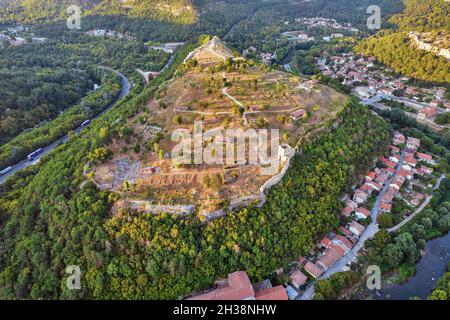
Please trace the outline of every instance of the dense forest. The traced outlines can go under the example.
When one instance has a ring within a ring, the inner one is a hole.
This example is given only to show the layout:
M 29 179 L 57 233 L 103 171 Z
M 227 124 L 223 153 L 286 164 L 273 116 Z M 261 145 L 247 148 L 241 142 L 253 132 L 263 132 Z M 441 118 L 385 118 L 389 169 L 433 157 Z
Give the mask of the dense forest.
M 214 280 L 238 269 L 245 269 L 254 280 L 266 277 L 281 264 L 308 252 L 319 236 L 338 224 L 337 213 L 342 205 L 338 199 L 341 194 L 347 191 L 353 179 L 367 170 L 376 156 L 387 149 L 390 135 L 389 128 L 383 120 L 372 115 L 354 100 L 350 100 L 345 112 L 340 115 L 342 123 L 338 128 L 305 145 L 301 154 L 297 155 L 283 181 L 268 192 L 268 203 L 261 208 L 246 208 L 204 225 L 196 217 L 181 219 L 166 214 L 154 215 L 128 211 L 120 211 L 111 216 L 110 208 L 118 196 L 112 193 L 100 192 L 82 174 L 89 155 L 102 147 L 119 132 L 126 120 L 142 108 L 161 83 L 169 79 L 174 70 L 174 65 L 159 77 L 140 94 L 138 88 L 118 106 L 94 122 L 90 129 L 72 138 L 70 142 L 59 147 L 44 159 L 38 167 L 28 168 L 17 177 L 1 186 L 0 219 L 2 226 L 0 233 L 0 296 L 6 298 L 174 298 L 212 284 Z M 79 264 L 83 272 L 83 289 L 78 292 L 68 290 L 64 285 L 65 266 Z M 179 63 L 192 45 L 178 53 L 175 61 Z
M 149 50 L 142 42 L 131 40 L 88 36 L 80 32 L 68 32 L 44 43 L 23 45 L 19 47 L 5 47 L 0 58 L 2 80 L 0 80 L 0 129 L 3 145 L 0 145 L 0 168 L 4 168 L 22 159 L 31 152 L 52 142 L 56 139 L 63 136 L 86 120 L 97 114 L 114 101 L 120 91 L 120 78 L 111 72 L 105 73 L 103 67 L 108 67 L 123 73 L 132 81 L 139 84 L 143 81 L 140 75 L 136 72 L 137 68 L 147 71 L 160 71 L 170 56 L 162 51 Z M 92 91 L 94 83 L 101 86 L 100 90 Z
M 80 100 L 76 105 L 71 106 L 61 113 L 53 120 L 19 134 L 6 143 L 0 146 L 0 168 L 4 168 L 26 158 L 27 155 L 39 148 L 47 146 L 76 128 L 82 123 L 96 115 L 116 100 L 121 90 L 121 81 L 118 75 L 110 71 L 99 68 L 91 71 L 98 80 L 101 85 L 100 89 L 91 92 Z
M 75 103 L 90 90 L 94 87 L 90 75 L 85 71 L 79 70 L 32 68 L 27 68 L 16 71 L 0 69 L 0 145 L 24 130 L 38 125 L 43 121 L 47 121 L 53 119 L 59 112 L 64 110 Z
M 190 0 L 90 0 L 6 0 L 0 14 L 0 21 L 14 21 L 24 23 L 42 23 L 55 21 L 67 17 L 67 8 L 71 5 L 78 5 L 84 14 L 91 15 L 124 15 L 132 17 L 139 17 L 167 21 L 171 21 L 184 24 L 193 23 L 196 21 L 196 10 Z
M 411 44 L 407 33 L 401 32 L 386 32 L 380 37 L 373 37 L 364 41 L 356 48 L 356 52 L 368 56 L 374 56 L 382 63 L 389 66 L 399 73 L 411 76 L 417 79 L 435 82 L 450 82 L 450 61 L 444 57 L 438 56 L 434 53 L 414 48 Z
M 391 21 L 396 24 L 402 29 L 406 30 L 431 31 L 444 29 L 445 30 L 450 31 L 450 5 L 448 1 L 444 0 L 403 0 L 405 4 L 405 9 L 403 13 L 396 15 L 391 18 Z

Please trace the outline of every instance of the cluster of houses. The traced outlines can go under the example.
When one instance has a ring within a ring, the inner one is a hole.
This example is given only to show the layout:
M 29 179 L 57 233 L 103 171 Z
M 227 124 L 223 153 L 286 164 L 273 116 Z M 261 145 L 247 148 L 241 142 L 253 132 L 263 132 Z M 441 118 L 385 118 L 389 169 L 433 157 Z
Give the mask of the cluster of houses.
M 98 37 L 106 37 L 117 38 L 121 39 L 134 40 L 134 37 L 127 33 L 121 33 L 114 30 L 99 29 L 96 29 L 85 32 L 86 35 Z
M 42 43 L 46 41 L 48 40 L 45 38 L 37 37 L 33 37 L 26 39 L 22 37 L 17 36 L 10 36 L 3 33 L 0 33 L 0 43 L 5 42 L 6 42 L 13 46 L 21 46 L 30 43 Z
M 289 284 L 272 287 L 269 280 L 252 286 L 246 273 L 241 271 L 230 274 L 227 281 L 214 290 L 201 294 L 194 295 L 189 299 L 204 300 L 216 299 L 221 300 L 235 299 L 258 300 L 280 300 L 295 299 L 303 288 L 308 284 L 310 279 L 319 277 L 349 251 L 353 248 L 365 229 L 360 220 L 364 220 L 372 216 L 367 203 L 370 196 L 374 193 L 380 192 L 389 182 L 388 187 L 381 200 L 378 213 L 391 212 L 394 197 L 401 197 L 400 190 L 406 181 L 413 181 L 415 173 L 420 176 L 433 173 L 433 169 L 428 167 L 437 164 L 432 156 L 418 151 L 421 141 L 412 137 L 407 137 L 395 131 L 390 149 L 389 157 L 380 157 L 377 166 L 366 175 L 364 183 L 354 191 L 352 197 L 345 196 L 345 206 L 340 213 L 346 224 L 339 227 L 338 233 L 332 232 L 323 237 L 317 247 L 320 252 L 315 258 L 307 259 L 303 256 L 293 263 L 294 267 L 289 273 Z M 409 189 L 407 193 L 412 196 L 407 202 L 414 207 L 418 206 L 425 197 L 425 195 Z M 402 168 L 397 168 L 401 162 L 402 152 L 404 148 Z M 277 274 L 283 273 L 283 269 L 278 269 Z
M 428 118 L 435 116 L 438 112 L 437 107 L 450 112 L 450 102 L 445 97 L 446 90 L 442 87 L 422 88 L 415 87 L 408 84 L 409 78 L 407 77 L 397 78 L 388 74 L 391 69 L 375 66 L 376 59 L 372 57 L 367 58 L 348 53 L 337 56 L 330 56 L 325 52 L 322 58 L 317 59 L 317 65 L 323 74 L 336 79 L 342 79 L 342 83 L 351 88 L 360 98 L 368 98 L 377 94 L 402 96 L 421 102 L 427 101 L 428 107 L 419 111 L 419 117 Z
M 346 23 L 342 24 L 338 22 L 334 19 L 330 19 L 321 17 L 315 17 L 313 18 L 297 18 L 296 17 L 295 22 L 300 23 L 306 25 L 308 29 L 315 28 L 328 28 L 340 30 L 345 30 L 351 32 L 358 32 L 359 30 L 351 25 L 350 23 Z

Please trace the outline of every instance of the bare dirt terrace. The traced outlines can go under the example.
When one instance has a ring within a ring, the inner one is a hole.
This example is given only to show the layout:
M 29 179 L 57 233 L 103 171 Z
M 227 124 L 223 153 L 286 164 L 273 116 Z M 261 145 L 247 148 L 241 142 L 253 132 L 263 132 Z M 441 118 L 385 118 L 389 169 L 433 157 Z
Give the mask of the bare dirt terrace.
M 127 199 L 137 199 L 163 205 L 190 204 L 213 210 L 233 200 L 259 194 L 259 189 L 271 176 L 261 175 L 261 167 L 257 164 L 234 165 L 218 164 L 179 164 L 170 160 L 170 153 L 177 143 L 170 140 L 174 130 L 182 128 L 193 132 L 194 121 L 202 121 L 204 131 L 214 128 L 255 129 L 280 129 L 281 142 L 294 146 L 300 138 L 312 130 L 320 128 L 326 121 L 334 119 L 345 103 L 346 97 L 314 81 L 304 79 L 240 58 L 232 58 L 232 52 L 217 39 L 200 48 L 177 72 L 174 78 L 162 85 L 144 112 L 132 118 L 122 130 L 122 135 L 107 146 L 113 153 L 112 159 L 106 163 L 97 165 L 94 171 L 94 179 L 101 188 L 114 190 Z M 292 118 L 291 112 L 304 110 L 303 116 L 297 119 Z M 204 148 L 210 141 L 203 141 Z M 247 149 L 246 156 L 251 150 Z

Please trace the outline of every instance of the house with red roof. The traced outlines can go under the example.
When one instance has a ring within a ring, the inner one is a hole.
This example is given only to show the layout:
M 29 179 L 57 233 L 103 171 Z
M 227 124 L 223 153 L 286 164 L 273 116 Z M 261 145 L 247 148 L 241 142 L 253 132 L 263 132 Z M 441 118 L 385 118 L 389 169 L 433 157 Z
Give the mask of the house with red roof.
M 290 114 L 292 119 L 295 121 L 296 121 L 301 118 L 303 118 L 307 115 L 306 110 L 302 109 L 300 109 L 295 111 Z
M 334 239 L 333 238 L 333 243 L 335 243 L 345 250 L 345 253 L 349 251 L 353 246 L 353 243 L 350 241 L 345 237 L 340 235 L 336 235 Z
M 381 212 L 388 213 L 390 213 L 392 208 L 392 205 L 384 202 L 381 202 L 379 207 Z
M 349 226 L 349 230 L 356 236 L 358 237 L 364 232 L 365 228 L 365 227 L 355 221 L 352 221 Z
M 369 194 L 369 195 L 371 194 L 373 190 L 371 186 L 368 184 L 366 183 L 362 185 L 359 189 L 364 192 Z
M 245 271 L 238 271 L 232 273 L 228 275 L 228 281 L 227 286 L 213 290 L 209 292 L 192 297 L 187 300 L 255 300 L 255 293 L 251 283 L 247 274 Z
M 380 185 L 384 185 L 384 184 L 389 178 L 389 174 L 385 173 L 381 173 L 383 174 L 379 174 L 375 180 L 375 182 L 379 183 Z
M 296 288 L 298 289 L 307 282 L 308 279 L 307 276 L 297 269 L 295 269 L 293 273 L 289 276 L 291 280 L 292 285 Z
M 400 148 L 396 146 L 392 145 L 391 144 L 390 148 L 392 152 L 397 154 L 400 153 Z
M 425 163 L 431 164 L 435 164 L 435 161 L 434 161 L 432 156 L 424 153 L 417 152 L 416 154 L 416 158 L 420 161 L 427 162 Z
M 384 171 L 390 175 L 388 176 L 391 176 L 395 174 L 396 170 L 392 168 L 386 168 Z
M 431 174 L 433 171 L 433 169 L 422 165 L 420 168 L 425 174 Z
M 397 164 L 400 160 L 400 156 L 398 155 L 391 155 L 389 158 L 390 161 L 395 163 Z
M 328 248 L 330 246 L 331 242 L 330 238 L 329 240 L 328 237 L 325 236 L 321 241 L 320 244 L 321 247 Z
M 406 170 L 402 168 L 403 169 L 400 169 L 397 175 L 400 177 L 403 177 L 409 180 L 411 180 L 413 177 L 412 171 L 408 170 Z
M 325 270 L 327 269 L 337 261 L 344 253 L 342 253 L 344 250 L 338 246 L 336 244 L 335 248 L 330 248 L 326 249 L 322 256 L 319 258 L 316 264 Z M 335 249 L 338 248 L 338 250 Z
M 438 111 L 436 107 L 428 107 L 421 109 L 418 113 L 417 118 L 420 119 L 424 120 L 425 119 L 429 119 L 437 115 L 438 113 Z
M 352 213 L 353 212 L 353 208 L 349 206 L 345 207 L 345 208 L 341 210 L 341 215 L 345 217 L 349 217 Z
M 258 291 L 255 292 L 255 300 L 269 300 L 273 301 L 284 300 L 288 300 L 288 296 L 285 289 L 282 285 L 281 285 L 265 289 Z
M 372 181 L 373 180 L 376 178 L 376 173 L 373 171 L 372 171 L 368 173 L 365 178 L 368 180 Z
M 307 272 L 312 276 L 315 278 L 317 278 L 322 274 L 324 270 L 316 264 L 311 263 L 313 262 L 308 261 L 305 266 L 304 268 L 306 272 Z
M 391 187 L 397 190 L 398 191 L 400 190 L 403 185 L 403 183 L 400 179 L 396 179 L 390 184 L 390 188 Z
M 351 238 L 353 235 L 348 229 L 342 226 L 340 226 L 339 229 L 346 237 Z
M 393 141 L 393 145 L 397 146 L 401 144 L 405 143 L 406 139 L 404 135 L 398 132 L 394 132 Z
M 354 194 L 353 197 L 353 199 L 356 203 L 361 204 L 367 201 L 368 195 L 368 194 L 363 191 L 358 189 Z
M 353 210 L 357 208 L 358 204 L 352 200 L 351 199 L 347 199 L 345 203 L 346 205 L 347 206 L 352 208 Z
M 370 212 L 370 211 L 365 208 L 361 207 L 360 207 L 355 210 L 356 216 L 359 219 L 365 219 L 369 217 L 371 213 Z
M 382 185 L 374 181 L 371 181 L 367 183 L 373 190 L 380 191 L 382 189 Z
M 421 143 L 420 139 L 415 138 L 411 137 L 409 137 L 408 136 L 406 144 L 407 143 L 406 147 L 411 150 L 416 150 L 420 147 L 420 143 Z

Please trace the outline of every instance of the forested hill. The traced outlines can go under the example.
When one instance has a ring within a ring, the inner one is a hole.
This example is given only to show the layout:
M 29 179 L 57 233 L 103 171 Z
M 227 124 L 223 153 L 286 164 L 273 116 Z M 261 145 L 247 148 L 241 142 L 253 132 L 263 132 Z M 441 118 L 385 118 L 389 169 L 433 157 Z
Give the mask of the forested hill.
M 417 79 L 435 82 L 450 82 L 450 75 L 448 71 L 450 68 L 450 61 L 443 56 L 439 55 L 435 52 L 419 49 L 412 39 L 411 32 L 416 32 L 420 37 L 432 39 L 445 39 L 449 37 L 450 31 L 450 2 L 447 0 L 404 0 L 405 8 L 403 13 L 391 17 L 391 21 L 399 26 L 397 30 L 383 30 L 378 34 L 361 42 L 356 48 L 356 52 L 369 56 L 374 56 L 381 62 L 393 68 L 395 71 Z M 445 40 L 431 44 L 445 49 Z
M 0 188 L 0 299 L 75 299 L 104 298 L 140 299 L 173 298 L 212 285 L 215 280 L 235 270 L 246 270 L 253 280 L 262 280 L 282 264 L 310 251 L 317 239 L 338 225 L 337 213 L 343 205 L 339 200 L 343 193 L 348 192 L 355 178 L 366 172 L 375 158 L 387 150 L 390 134 L 388 124 L 373 114 L 352 99 L 342 113 L 340 126 L 329 133 L 325 132 L 315 141 L 304 146 L 303 153 L 296 156 L 283 181 L 268 192 L 266 205 L 260 208 L 245 208 L 203 225 L 194 215 L 182 219 L 165 214 L 157 216 L 123 210 L 111 215 L 110 207 L 118 200 L 118 194 L 99 191 L 83 172 L 84 167 L 91 157 L 106 150 L 107 142 L 118 138 L 125 127 L 126 121 L 138 113 L 154 95 L 159 87 L 171 79 L 176 69 L 193 46 L 188 45 L 175 53 L 174 63 L 139 94 L 137 87 L 125 100 L 95 121 L 84 131 L 56 149 L 37 165 L 26 169 L 16 179 L 5 182 Z M 78 264 L 82 272 L 82 290 L 67 290 L 65 267 Z
M 404 0 L 405 5 L 405 9 L 403 13 L 395 15 L 391 18 L 391 22 L 395 23 L 403 30 L 430 31 L 445 30 L 450 31 L 450 0 Z
M 79 5 L 85 15 L 124 15 L 132 17 L 147 18 L 184 24 L 194 23 L 196 20 L 196 11 L 195 7 L 190 0 L 5 0 L 1 5 L 0 21 L 14 21 L 24 23 L 38 23 L 55 21 L 65 17 L 67 8 L 72 4 Z

